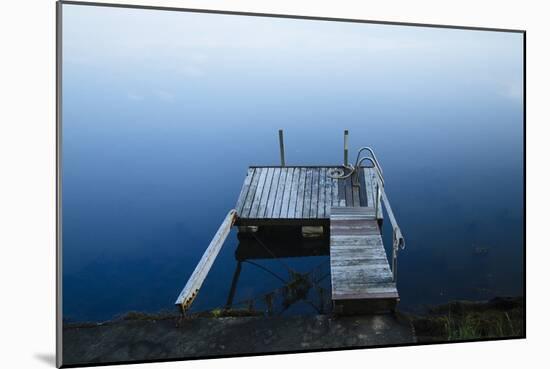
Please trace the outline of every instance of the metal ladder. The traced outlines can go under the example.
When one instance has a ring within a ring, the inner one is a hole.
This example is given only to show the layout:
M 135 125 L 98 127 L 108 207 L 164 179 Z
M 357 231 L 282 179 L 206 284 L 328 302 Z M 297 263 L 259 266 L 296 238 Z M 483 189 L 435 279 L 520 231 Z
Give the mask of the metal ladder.
M 396 281 L 397 273 L 397 257 L 399 249 L 405 249 L 405 241 L 399 226 L 396 220 L 384 188 L 384 183 L 385 185 L 382 169 L 376 156 L 373 149 L 369 147 L 361 147 L 357 154 L 356 160 L 354 165 L 344 163 L 343 167 L 349 171 L 347 174 L 344 170 L 340 170 L 336 173 L 329 173 L 329 177 L 337 179 L 345 179 L 352 176 L 354 186 L 361 186 L 358 180 L 359 168 L 364 168 L 362 165 L 364 161 L 369 161 L 373 166 L 367 168 L 374 168 L 377 175 L 376 193 L 375 214 L 377 214 L 382 201 L 389 218 L 393 230 L 392 241 L 392 271 L 394 283 Z M 369 156 L 361 156 L 362 151 L 368 151 Z

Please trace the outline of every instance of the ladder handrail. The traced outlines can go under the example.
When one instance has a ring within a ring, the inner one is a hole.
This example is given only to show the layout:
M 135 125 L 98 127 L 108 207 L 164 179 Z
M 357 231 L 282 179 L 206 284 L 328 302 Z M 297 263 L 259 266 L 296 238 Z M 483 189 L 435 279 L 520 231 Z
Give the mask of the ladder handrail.
M 373 167 L 366 167 L 369 168 L 374 168 L 376 171 L 382 185 L 383 188 L 384 184 L 384 180 L 383 175 L 380 168 L 377 164 L 377 161 L 374 159 L 370 157 L 362 157 L 358 162 L 358 166 L 355 168 L 359 168 L 361 165 L 363 161 L 368 160 L 373 164 Z
M 377 175 L 376 209 L 378 209 L 380 200 L 382 200 L 390 221 L 392 228 L 392 273 L 394 282 L 396 281 L 397 273 L 397 257 L 399 249 L 405 249 L 405 240 L 396 219 L 385 191 L 384 186 L 384 179 L 382 169 L 371 147 L 362 147 L 358 152 L 356 164 L 353 171 L 356 171 L 360 167 L 364 160 L 370 160 Z M 369 151 L 372 157 L 364 157 L 359 160 L 360 153 L 365 150 Z
M 365 146 L 363 147 L 361 147 L 358 152 L 357 155 L 355 166 L 357 168 L 360 164 L 360 160 L 359 160 L 361 152 L 367 150 L 371 154 L 372 158 L 372 160 L 374 163 L 378 168 L 381 174 L 383 173 L 383 172 L 382 168 L 378 161 L 373 149 L 369 147 Z

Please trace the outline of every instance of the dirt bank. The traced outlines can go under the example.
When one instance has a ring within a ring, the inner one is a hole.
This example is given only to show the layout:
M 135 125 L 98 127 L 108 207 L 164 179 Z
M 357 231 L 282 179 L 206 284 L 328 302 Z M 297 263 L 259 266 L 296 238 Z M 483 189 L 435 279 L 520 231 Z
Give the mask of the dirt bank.
M 282 317 L 267 317 L 256 312 L 215 310 L 198 314 L 183 320 L 172 314 L 155 314 L 129 313 L 123 318 L 104 323 L 74 323 L 65 325 L 63 335 L 63 359 L 65 365 L 111 363 L 133 361 L 178 359 L 268 353 L 378 346 L 419 343 L 474 340 L 490 338 L 524 337 L 525 333 L 524 326 L 524 298 L 496 298 L 485 302 L 458 301 L 426 309 L 426 314 L 416 315 L 402 313 L 364 316 L 336 317 L 329 315 Z
M 154 360 L 262 353 L 372 346 L 415 342 L 411 326 L 407 323 L 400 322 L 392 315 L 385 315 L 335 318 L 325 315 L 297 317 L 239 317 L 197 318 L 186 320 L 178 324 L 178 319 L 167 317 L 160 320 L 151 320 L 142 315 L 133 320 L 123 320 L 102 324 L 69 325 L 64 328 L 63 341 L 64 346 L 63 357 L 65 366 L 86 363 L 103 363 L 140 360 Z

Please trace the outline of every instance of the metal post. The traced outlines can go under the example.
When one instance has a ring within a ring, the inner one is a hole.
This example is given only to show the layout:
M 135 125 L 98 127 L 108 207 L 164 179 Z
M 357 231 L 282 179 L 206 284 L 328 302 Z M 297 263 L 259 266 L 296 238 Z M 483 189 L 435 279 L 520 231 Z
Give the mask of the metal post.
M 347 166 L 348 166 L 348 134 L 349 134 L 348 130 L 345 130 L 344 133 L 344 165 Z
M 281 166 L 284 167 L 285 167 L 285 158 L 284 145 L 283 134 L 283 130 L 281 129 L 279 129 L 279 140 L 280 148 Z

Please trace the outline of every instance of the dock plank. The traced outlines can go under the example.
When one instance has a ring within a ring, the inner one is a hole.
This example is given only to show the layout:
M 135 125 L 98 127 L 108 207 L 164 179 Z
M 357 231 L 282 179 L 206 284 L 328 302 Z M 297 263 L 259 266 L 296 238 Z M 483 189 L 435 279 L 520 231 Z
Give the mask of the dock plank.
M 252 206 L 250 210 L 249 218 L 257 218 L 258 216 L 257 215 L 259 211 L 261 198 L 265 187 L 266 187 L 266 179 L 269 169 L 267 168 L 262 168 L 257 188 L 256 189 Z
M 289 206 L 292 190 L 292 183 L 294 175 L 295 168 L 286 168 L 287 170 L 283 197 L 281 207 L 280 214 L 275 214 L 274 216 L 282 218 L 287 218 Z
M 326 168 L 325 175 L 325 203 L 324 214 L 323 218 L 328 218 L 330 215 L 330 209 L 332 206 L 332 182 L 329 176 L 328 177 L 329 169 L 330 168 Z
M 342 181 L 344 182 L 345 194 L 345 206 L 348 207 L 353 207 L 352 187 L 351 180 L 351 176 Z
M 319 188 L 320 172 L 320 168 L 314 168 L 312 171 L 312 178 L 311 197 L 311 201 L 309 214 L 309 218 L 317 218 L 318 205 L 319 199 Z
M 281 173 L 281 168 L 274 168 L 271 186 L 267 200 L 266 207 L 263 218 L 271 218 L 277 194 L 279 181 Z
M 298 168 L 294 168 L 294 170 L 291 188 L 292 189 L 289 202 L 289 207 L 287 213 L 287 218 L 288 218 L 292 219 L 296 217 L 296 209 L 298 193 L 299 183 L 300 182 L 301 170 Z
M 259 206 L 258 211 L 256 217 L 259 218 L 265 218 L 265 212 L 267 207 L 267 203 L 272 184 L 273 176 L 275 168 L 268 168 L 268 170 L 265 183 L 263 188 Z
M 312 183 L 313 169 L 314 168 L 308 168 L 306 172 L 306 177 L 304 195 L 304 200 L 302 216 L 304 218 L 309 218 L 310 207 L 311 205 Z
M 372 181 L 370 170 L 370 168 L 364 168 L 364 177 L 363 175 L 365 182 L 365 189 L 367 201 L 367 206 L 375 208 Z
M 288 173 L 288 168 L 281 168 L 280 176 L 279 179 L 277 192 L 273 208 L 269 216 L 270 217 L 278 218 L 280 215 L 286 182 L 286 178 Z
M 338 194 L 339 206 L 341 207 L 345 207 L 346 205 L 345 185 L 345 180 L 341 180 L 337 179 L 338 187 Z
M 354 207 L 359 207 L 360 205 L 360 197 L 359 193 L 360 187 L 358 186 L 353 185 L 353 184 L 358 177 L 358 173 L 354 173 L 351 183 L 352 183 L 352 198 L 353 198 L 352 202 Z
M 296 199 L 296 213 L 295 218 L 302 218 L 302 217 L 304 210 L 305 197 L 307 196 L 306 192 L 306 183 L 308 170 L 305 168 L 301 168 L 300 171 L 300 183 L 298 183 L 298 193 Z
M 239 195 L 237 203 L 235 208 L 238 214 L 242 213 L 251 184 L 254 176 L 255 168 L 249 168 Z
M 340 206 L 339 197 L 339 186 L 338 182 L 340 182 L 336 179 L 331 178 L 332 187 L 331 189 L 332 197 L 331 208 L 334 207 Z M 331 210 L 329 208 L 329 216 Z
M 325 198 L 325 184 L 326 172 L 326 168 L 320 168 L 319 174 L 318 189 L 318 194 L 317 211 L 316 218 L 324 218 L 325 216 L 325 207 L 326 203 Z
M 239 214 L 239 217 L 248 218 L 250 217 L 250 213 L 253 203 L 261 175 L 262 169 L 260 168 L 255 168 L 254 172 L 254 176 L 251 183 L 244 206 L 243 207 L 242 213 Z
M 359 194 L 359 206 L 364 207 L 368 206 L 365 188 L 366 186 L 364 174 L 364 168 L 361 167 L 359 168 L 358 177 L 360 185 Z

